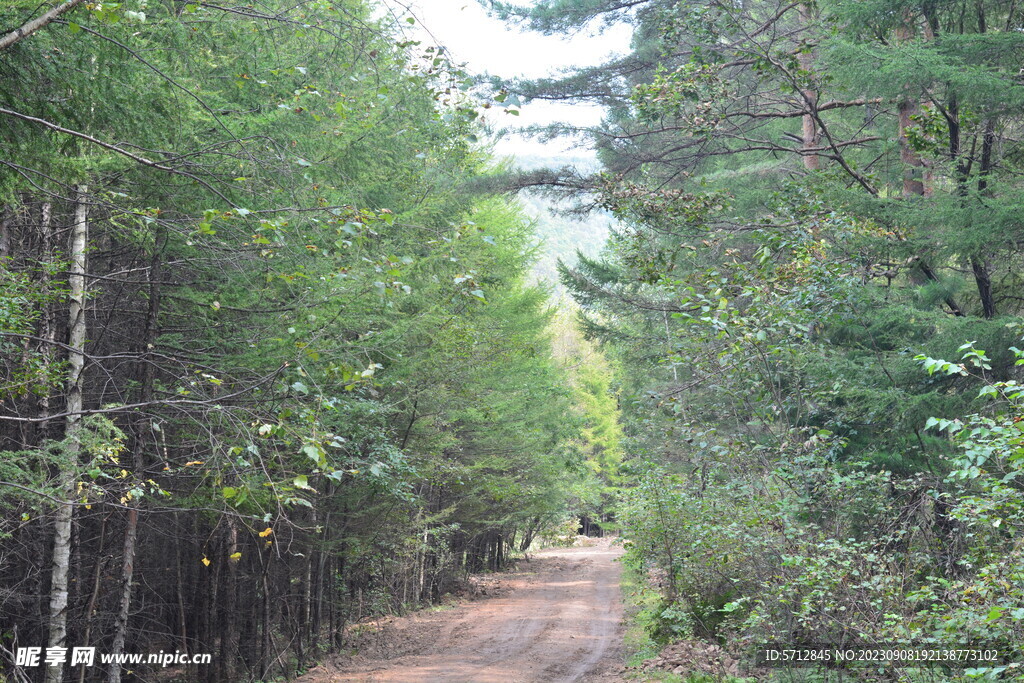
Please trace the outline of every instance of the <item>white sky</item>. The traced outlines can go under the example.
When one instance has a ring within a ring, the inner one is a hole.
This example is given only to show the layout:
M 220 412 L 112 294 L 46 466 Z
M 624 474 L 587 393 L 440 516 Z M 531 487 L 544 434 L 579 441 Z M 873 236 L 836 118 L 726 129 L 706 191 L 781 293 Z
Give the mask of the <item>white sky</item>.
M 565 38 L 527 31 L 489 16 L 476 0 L 389 0 L 388 4 L 398 16 L 414 15 L 418 24 L 410 29 L 416 39 L 443 45 L 456 63 L 465 63 L 471 73 L 487 73 L 507 79 L 556 75 L 567 67 L 601 64 L 613 55 L 628 52 L 631 28 L 622 24 L 599 34 L 584 32 Z M 495 128 L 544 124 L 556 121 L 569 121 L 578 125 L 592 125 L 599 122 L 602 114 L 600 107 L 579 104 L 571 105 L 537 101 L 523 106 L 519 118 L 499 112 L 489 119 Z M 540 143 L 517 136 L 507 136 L 495 147 L 499 156 L 519 153 L 556 156 L 568 152 L 569 142 Z M 430 36 L 422 35 L 424 28 Z

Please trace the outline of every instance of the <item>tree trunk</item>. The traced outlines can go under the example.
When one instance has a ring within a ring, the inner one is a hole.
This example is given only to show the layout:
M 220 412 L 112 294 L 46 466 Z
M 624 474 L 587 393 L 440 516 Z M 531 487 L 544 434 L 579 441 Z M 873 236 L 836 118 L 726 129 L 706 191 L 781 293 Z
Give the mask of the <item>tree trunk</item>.
M 99 546 L 94 570 L 93 589 L 86 611 L 86 626 L 80 647 L 86 647 L 90 646 L 93 620 L 99 600 L 103 573 L 106 566 L 106 558 L 103 554 L 106 528 L 106 517 L 102 521 L 99 536 Z M 85 683 L 88 667 L 81 666 L 79 672 L 79 683 Z
M 988 264 L 984 258 L 973 256 L 970 260 L 983 310 L 984 317 L 988 319 L 995 317 L 996 313 L 995 303 L 992 291 L 991 278 Z M 992 158 L 995 144 L 995 119 L 990 117 L 985 122 L 982 144 L 981 162 L 979 171 L 978 188 L 980 198 L 986 196 L 988 185 L 988 176 L 990 175 L 993 162 Z
M 237 610 L 238 566 L 239 560 L 234 557 L 238 550 L 238 531 L 236 518 L 230 517 L 228 523 L 226 550 L 228 571 L 226 576 L 223 597 L 223 617 L 224 631 L 222 635 L 222 643 L 221 654 L 225 682 L 238 680 L 236 675 L 238 663 L 239 645 L 238 617 Z
M 903 185 L 902 192 L 904 199 L 929 196 L 925 184 L 926 170 L 925 165 L 919 154 L 912 147 L 907 136 L 907 131 L 913 124 L 911 117 L 919 113 L 920 109 L 917 99 L 910 92 L 898 105 L 898 114 L 900 157 L 903 164 Z M 896 31 L 897 40 L 902 43 L 911 40 L 914 36 L 914 17 L 908 13 L 904 18 L 904 23 Z M 921 273 L 929 280 L 938 282 L 938 277 L 926 259 L 921 258 L 919 265 Z M 951 295 L 947 295 L 943 300 L 954 315 L 959 317 L 965 314 Z
M 182 652 L 187 652 L 189 649 L 188 645 L 189 641 L 188 638 L 189 630 L 187 624 L 187 620 L 185 602 L 185 578 L 183 574 L 183 561 L 181 551 L 182 544 L 178 543 L 176 548 L 177 588 L 176 592 L 177 604 L 178 635 L 180 644 L 179 646 Z
M 907 130 L 914 124 L 911 117 L 920 113 L 917 93 L 909 92 L 909 86 L 904 96 L 898 104 L 898 117 L 900 158 L 903 164 L 903 197 L 907 199 L 925 195 L 925 189 L 923 179 L 924 165 L 920 156 L 911 145 L 907 136 Z M 896 31 L 896 38 L 898 43 L 906 43 L 914 38 L 914 18 L 908 10 L 904 17 L 904 21 Z
M 60 484 L 67 498 L 55 511 L 54 536 L 50 596 L 48 648 L 65 648 L 67 638 L 68 578 L 71 552 L 71 538 L 74 510 L 73 498 L 75 479 L 75 465 L 79 459 L 80 445 L 81 413 L 83 405 L 83 391 L 84 349 L 86 333 L 85 309 L 86 305 L 85 279 L 86 265 L 86 250 L 88 239 L 87 206 L 85 202 L 87 186 L 79 186 L 70 249 L 71 263 L 69 279 L 71 298 L 69 318 L 69 364 L 66 432 L 68 465 L 60 474 Z M 47 666 L 44 679 L 46 683 L 59 683 L 63 680 L 64 663 Z
M 125 641 L 131 603 L 138 518 L 138 513 L 137 509 L 130 509 L 128 515 L 128 520 L 125 535 L 122 568 L 122 587 L 119 604 L 118 612 L 115 619 L 115 628 L 113 641 L 110 652 L 114 656 L 121 654 L 124 650 Z M 121 664 L 115 661 L 111 663 L 108 675 L 108 683 L 120 683 L 121 677 Z
M 907 199 L 925 195 L 924 174 L 924 165 L 920 156 L 909 143 L 906 132 L 913 124 L 911 117 L 919 113 L 920 109 L 918 103 L 911 99 L 904 99 L 898 104 L 900 157 L 903 164 L 903 197 Z
M 9 255 L 10 251 L 10 232 L 13 221 L 14 213 L 9 206 L 4 205 L 0 214 L 0 261 Z
M 155 377 L 154 364 L 148 359 L 157 333 L 157 318 L 159 310 L 160 296 L 159 280 L 160 276 L 160 262 L 161 232 L 157 232 L 149 273 L 148 310 L 142 341 L 140 374 L 141 378 L 141 402 L 146 403 L 153 401 L 153 386 Z M 130 611 L 138 525 L 137 501 L 132 500 L 133 509 L 129 510 L 123 551 L 122 572 L 122 586 L 113 640 L 110 653 L 114 657 L 123 653 L 124 649 Z M 153 433 L 153 419 L 142 419 L 135 426 L 133 480 L 140 480 L 144 467 L 142 452 L 144 446 L 143 435 Z M 107 683 L 121 683 L 121 664 L 113 661 L 109 670 Z
M 44 366 L 49 367 L 55 353 L 56 330 L 53 307 L 48 301 L 43 307 L 39 325 L 40 351 L 43 357 Z M 41 206 L 40 219 L 40 227 L 42 239 L 42 252 L 41 256 L 44 263 L 52 263 L 53 247 L 52 203 L 46 202 Z M 50 438 L 50 432 L 48 418 L 51 413 L 50 396 L 47 391 L 39 400 L 40 416 L 43 420 L 36 433 L 34 443 L 42 443 Z M 51 275 L 44 267 L 41 279 L 40 286 L 43 292 L 48 294 L 52 291 Z
M 801 90 L 804 100 L 804 106 L 807 111 L 802 117 L 802 149 L 807 150 L 817 147 L 819 138 L 814 114 L 818 99 L 818 93 L 812 88 L 806 88 Z M 801 71 L 806 72 L 805 77 L 809 79 L 813 64 L 814 55 L 810 52 L 800 51 L 798 58 Z M 805 30 L 809 28 L 812 22 L 813 9 L 809 4 L 805 3 L 799 7 L 800 20 Z M 804 152 L 803 161 L 805 168 L 809 171 L 820 170 L 820 159 L 818 155 Z

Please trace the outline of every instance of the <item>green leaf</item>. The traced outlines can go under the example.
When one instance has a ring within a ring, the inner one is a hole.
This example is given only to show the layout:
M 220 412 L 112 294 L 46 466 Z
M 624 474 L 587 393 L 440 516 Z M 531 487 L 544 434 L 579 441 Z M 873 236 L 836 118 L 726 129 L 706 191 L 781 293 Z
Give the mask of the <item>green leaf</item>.
M 301 452 L 307 456 L 311 460 L 315 463 L 319 464 L 324 454 L 315 444 L 307 444 L 302 447 Z

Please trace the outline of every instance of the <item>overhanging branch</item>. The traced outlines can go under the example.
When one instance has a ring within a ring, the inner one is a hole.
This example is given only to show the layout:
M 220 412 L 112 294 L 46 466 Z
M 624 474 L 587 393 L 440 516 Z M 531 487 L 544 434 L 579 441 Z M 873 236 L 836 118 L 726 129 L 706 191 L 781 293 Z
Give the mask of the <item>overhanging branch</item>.
M 37 18 L 30 21 L 0 38 L 0 51 L 6 49 L 41 29 L 59 17 L 81 4 L 85 0 L 67 0 Z

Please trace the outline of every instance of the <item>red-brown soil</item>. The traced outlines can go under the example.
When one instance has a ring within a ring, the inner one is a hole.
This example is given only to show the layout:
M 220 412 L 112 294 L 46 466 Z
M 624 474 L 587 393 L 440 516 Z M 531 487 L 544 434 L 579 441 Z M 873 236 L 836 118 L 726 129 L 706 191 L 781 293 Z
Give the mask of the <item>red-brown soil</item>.
M 480 597 L 440 611 L 426 611 L 368 626 L 360 641 L 360 652 L 353 656 L 338 655 L 298 680 L 304 683 L 351 681 L 410 683 L 446 682 L 499 683 L 611 682 L 624 680 L 622 661 L 622 604 L 619 586 L 621 550 L 605 540 L 581 547 L 544 550 L 512 572 L 486 578 L 481 585 Z

